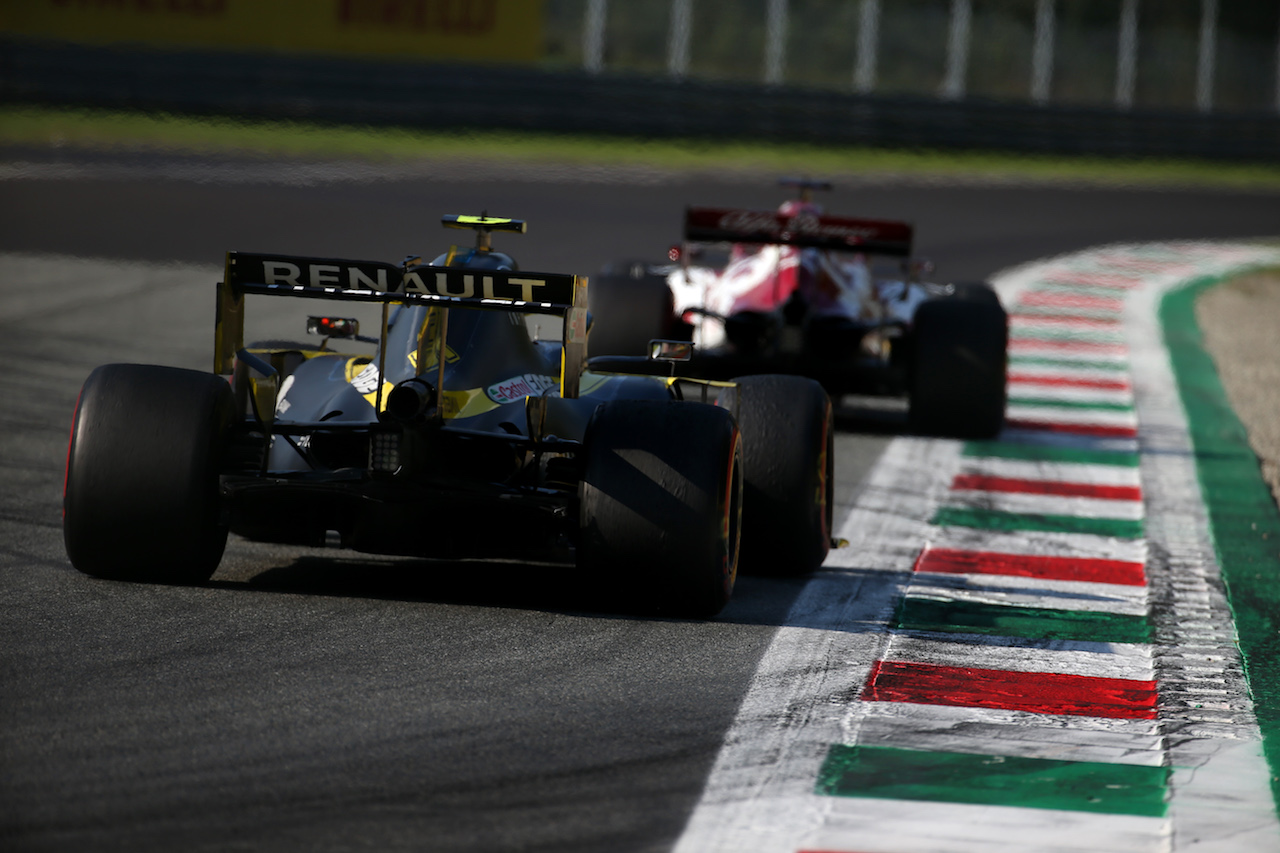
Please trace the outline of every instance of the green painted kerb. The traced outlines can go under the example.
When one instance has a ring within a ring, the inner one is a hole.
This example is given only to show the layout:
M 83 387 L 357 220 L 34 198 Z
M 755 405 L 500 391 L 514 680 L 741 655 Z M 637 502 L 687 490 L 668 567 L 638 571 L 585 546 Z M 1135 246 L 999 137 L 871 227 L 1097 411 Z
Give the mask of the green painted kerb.
M 1028 316 L 1053 318 L 1062 316 L 1081 317 L 1097 320 L 1115 320 L 1123 313 L 1120 309 L 1079 308 L 1068 306 L 1039 306 L 1022 304 L 1016 307 L 1014 311 L 1017 316 Z
M 1101 518 L 1051 514 L 1018 513 L 1005 511 L 956 507 L 940 507 L 930 521 L 932 525 L 943 527 L 957 526 L 1005 532 L 1028 531 L 1079 533 L 1130 539 L 1141 538 L 1144 533 L 1143 521 L 1136 519 Z
M 895 619 L 895 627 L 901 630 L 925 631 L 947 633 L 968 633 L 1029 639 L 1054 639 L 1104 643 L 1150 643 L 1150 626 L 1145 616 L 1094 611 L 1075 611 L 985 603 L 959 600 L 945 601 L 920 597 L 906 596 L 900 602 Z
M 1057 359 L 1043 356 L 1026 356 L 1012 355 L 1008 358 L 1010 365 L 1024 365 L 1120 371 L 1129 370 L 1128 362 L 1122 361 Z
M 1137 453 L 1123 451 L 1093 450 L 1037 444 L 996 441 L 972 441 L 965 444 L 962 452 L 965 457 L 1008 459 L 1088 464 L 1109 465 L 1121 467 L 1138 467 L 1140 461 Z
M 1063 330 L 1039 327 L 1033 324 L 1025 324 L 1011 323 L 1012 328 L 1017 329 L 1016 335 L 1019 339 L 1030 340 L 1115 344 L 1122 344 L 1124 340 L 1122 333 L 1096 330 L 1085 328 Z
M 1271 774 L 1273 798 L 1280 804 L 1280 513 L 1261 475 L 1259 462 L 1249 445 L 1247 432 L 1228 402 L 1212 360 L 1204 350 L 1194 311 L 1195 300 L 1204 290 L 1225 280 L 1221 277 L 1203 277 L 1166 296 L 1161 303 L 1160 317 L 1178 386 L 1188 418 L 1199 477 L 1215 547 L 1239 637 L 1239 643 Z
M 819 776 L 816 792 L 821 795 L 994 805 L 1158 817 L 1165 816 L 1169 768 L 1089 762 L 907 750 L 898 748 L 836 745 L 830 749 Z
M 1102 285 L 1094 285 L 1083 283 L 1068 283 L 1040 282 L 1028 288 L 1028 292 L 1057 292 L 1081 294 L 1106 298 L 1123 299 L 1125 292 L 1124 288 Z
M 1016 397 L 1009 397 L 1008 404 L 1013 405 L 1100 411 L 1133 411 L 1133 406 L 1125 404 L 1100 402 L 1091 402 L 1050 398 Z

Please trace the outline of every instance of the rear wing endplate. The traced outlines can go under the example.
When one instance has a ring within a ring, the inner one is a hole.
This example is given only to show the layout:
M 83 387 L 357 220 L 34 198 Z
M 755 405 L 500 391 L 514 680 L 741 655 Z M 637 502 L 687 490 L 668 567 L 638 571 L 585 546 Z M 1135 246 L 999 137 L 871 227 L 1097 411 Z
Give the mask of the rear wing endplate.
M 912 248 L 913 228 L 909 223 L 886 220 L 873 220 L 804 213 L 790 216 L 768 211 L 698 207 L 687 207 L 684 231 L 685 241 L 778 244 L 834 250 L 909 257 Z
M 587 278 L 575 275 L 389 264 L 383 262 L 227 252 L 223 282 L 219 282 L 215 345 L 214 372 L 223 375 L 231 374 L 237 352 L 243 347 L 244 295 L 251 294 L 372 303 L 433 305 L 441 307 L 554 315 L 564 318 L 561 391 L 563 397 L 576 397 L 585 358 Z M 381 347 L 385 351 L 387 313 L 384 309 Z

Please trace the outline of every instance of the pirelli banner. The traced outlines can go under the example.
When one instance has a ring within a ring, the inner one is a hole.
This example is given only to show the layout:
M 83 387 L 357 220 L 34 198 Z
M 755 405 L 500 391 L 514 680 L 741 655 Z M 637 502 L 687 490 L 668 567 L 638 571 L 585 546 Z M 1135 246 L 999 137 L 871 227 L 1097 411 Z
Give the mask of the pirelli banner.
M 531 64 L 542 57 L 543 0 L 0 0 L 0 33 L 88 44 L 137 44 L 165 48 L 200 47 L 385 57 Z

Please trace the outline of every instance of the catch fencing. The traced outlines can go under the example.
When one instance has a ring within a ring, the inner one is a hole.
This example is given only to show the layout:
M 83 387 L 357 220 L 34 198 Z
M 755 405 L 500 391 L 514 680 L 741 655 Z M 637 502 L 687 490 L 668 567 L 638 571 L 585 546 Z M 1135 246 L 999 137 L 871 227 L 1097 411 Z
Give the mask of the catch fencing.
M 548 60 L 596 74 L 640 72 L 676 79 L 694 78 L 816 87 L 867 95 L 909 95 L 957 101 L 973 98 L 1028 102 L 1040 106 L 1107 106 L 1117 109 L 1193 109 L 1199 112 L 1280 112 L 1280 3 L 1269 0 L 546 0 L 546 48 Z
M 0 37 L 0 101 L 447 129 L 484 129 L 606 134 L 643 138 L 749 139 L 808 143 L 1140 157 L 1176 157 L 1273 162 L 1280 160 L 1280 113 L 1276 95 L 1280 3 L 1239 0 L 818 0 L 545 0 L 543 58 L 532 64 L 491 64 L 85 44 L 13 36 Z

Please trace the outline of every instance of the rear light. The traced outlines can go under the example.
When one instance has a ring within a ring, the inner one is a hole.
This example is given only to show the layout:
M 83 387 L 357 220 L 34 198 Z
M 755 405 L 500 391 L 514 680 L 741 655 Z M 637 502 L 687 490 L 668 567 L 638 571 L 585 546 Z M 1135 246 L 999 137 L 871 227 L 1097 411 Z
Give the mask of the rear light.
M 399 433 L 393 432 L 373 432 L 370 448 L 370 466 L 373 471 L 393 473 L 400 468 L 400 455 L 399 451 L 400 437 Z
M 312 316 L 307 319 L 307 333 L 336 338 L 353 338 L 359 333 L 359 321 L 353 318 L 321 317 Z

